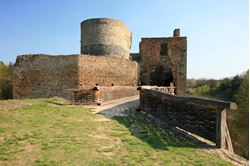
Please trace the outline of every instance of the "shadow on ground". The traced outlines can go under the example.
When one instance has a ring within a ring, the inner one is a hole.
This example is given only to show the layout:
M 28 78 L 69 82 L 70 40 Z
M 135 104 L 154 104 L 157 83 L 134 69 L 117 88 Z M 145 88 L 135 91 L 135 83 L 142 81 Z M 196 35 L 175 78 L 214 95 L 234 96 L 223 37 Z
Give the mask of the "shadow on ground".
M 104 117 L 111 118 L 118 116 L 126 116 L 134 114 L 139 107 L 139 100 L 132 100 L 134 101 L 129 101 L 112 107 L 110 108 L 105 109 L 99 112 L 98 113 L 98 114 L 102 114 L 106 116 Z
M 59 106 L 69 106 L 73 104 L 68 104 L 56 102 L 52 101 L 48 101 L 48 103 Z
M 128 128 L 132 135 L 138 138 L 142 141 L 148 144 L 152 147 L 156 149 L 163 150 L 168 150 L 169 147 L 181 147 L 204 148 L 214 148 L 206 144 L 205 144 L 194 137 L 188 135 L 182 131 L 177 131 L 177 127 L 173 127 L 168 129 L 162 129 L 152 121 L 141 114 L 138 109 L 139 107 L 139 103 L 138 99 L 133 101 L 127 102 L 101 111 L 97 114 L 102 114 L 108 118 L 113 119 L 117 121 L 121 124 Z

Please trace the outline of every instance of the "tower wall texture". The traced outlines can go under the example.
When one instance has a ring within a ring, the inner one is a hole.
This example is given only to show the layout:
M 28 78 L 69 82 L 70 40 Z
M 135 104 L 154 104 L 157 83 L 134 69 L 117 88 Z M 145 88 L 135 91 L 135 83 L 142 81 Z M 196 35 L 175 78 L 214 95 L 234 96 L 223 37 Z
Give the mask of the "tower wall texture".
M 92 19 L 86 20 L 81 23 L 81 54 L 96 55 L 110 55 L 119 57 L 127 59 L 129 59 L 130 49 L 131 47 L 132 35 L 124 23 L 118 20 L 107 18 L 99 18 L 95 19 Z

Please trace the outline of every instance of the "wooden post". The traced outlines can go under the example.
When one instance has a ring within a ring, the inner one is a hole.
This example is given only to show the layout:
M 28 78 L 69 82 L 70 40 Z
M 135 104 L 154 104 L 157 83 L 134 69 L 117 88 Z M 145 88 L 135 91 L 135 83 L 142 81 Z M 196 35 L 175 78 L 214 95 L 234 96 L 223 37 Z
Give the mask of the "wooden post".
M 228 128 L 227 123 L 225 120 L 225 126 L 224 124 L 225 128 L 225 133 L 226 145 L 226 149 L 233 153 L 234 153 L 234 152 L 231 139 Z
M 216 146 L 219 148 L 221 148 L 221 111 L 217 111 L 216 116 Z
M 232 144 L 229 132 L 227 125 L 226 118 L 226 109 L 224 109 L 220 111 L 217 111 L 216 122 L 216 146 L 219 148 L 225 149 L 230 151 L 230 152 L 234 153 Z

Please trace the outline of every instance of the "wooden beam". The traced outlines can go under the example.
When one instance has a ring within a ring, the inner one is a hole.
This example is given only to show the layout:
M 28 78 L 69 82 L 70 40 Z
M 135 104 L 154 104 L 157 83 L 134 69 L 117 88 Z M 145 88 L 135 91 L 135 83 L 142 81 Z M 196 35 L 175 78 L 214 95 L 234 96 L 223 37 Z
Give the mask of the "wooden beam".
M 217 112 L 216 121 L 216 146 L 219 148 L 225 149 L 233 153 L 234 153 L 233 147 L 232 144 L 231 139 L 227 125 L 226 118 L 226 109 L 221 110 L 223 111 Z
M 227 124 L 226 120 L 225 122 L 224 120 L 225 126 L 224 124 L 225 129 L 224 127 L 225 131 L 225 135 L 226 143 L 226 149 L 233 153 L 234 153 L 234 151 L 231 139 L 229 131 Z
M 154 90 L 147 89 L 143 89 L 141 90 L 147 93 L 151 93 L 149 94 L 160 96 L 168 100 L 183 102 L 187 102 L 192 103 L 199 104 L 206 107 L 210 108 L 214 108 L 219 110 L 218 111 L 225 108 L 229 110 L 236 110 L 237 108 L 237 107 L 236 103 L 232 102 L 225 101 L 212 99 L 203 98 L 187 96 L 179 96 L 173 95 L 158 91 Z

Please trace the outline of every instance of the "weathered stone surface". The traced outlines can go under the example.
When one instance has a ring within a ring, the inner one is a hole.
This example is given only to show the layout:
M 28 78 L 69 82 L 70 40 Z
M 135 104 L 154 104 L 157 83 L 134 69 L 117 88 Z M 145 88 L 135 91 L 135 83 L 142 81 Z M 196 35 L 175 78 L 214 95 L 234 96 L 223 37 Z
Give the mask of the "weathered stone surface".
M 109 18 L 98 18 L 94 19 L 90 19 L 86 20 L 81 23 L 81 54 L 98 55 L 108 55 L 121 57 L 127 59 L 129 59 L 129 55 L 131 46 L 132 39 L 132 35 L 129 31 L 125 24 L 121 21 Z
M 86 88 L 90 88 L 97 84 L 100 86 L 112 86 L 110 85 L 119 86 L 137 86 L 137 63 L 126 59 L 116 57 L 96 56 L 78 56 L 79 62 L 78 66 L 79 78 L 79 83 L 82 87 Z
M 186 91 L 186 71 L 187 65 L 186 67 L 187 61 L 187 41 L 186 37 L 178 37 L 179 34 L 178 29 L 175 33 L 175 37 L 159 38 L 142 38 L 140 45 L 140 54 L 141 58 L 140 67 L 140 80 L 142 85 L 150 85 L 165 86 L 169 86 L 170 82 L 174 82 L 174 86 L 176 87 L 176 95 L 185 95 Z
M 102 103 L 107 102 L 113 100 L 119 99 L 132 96 L 139 95 L 139 90 L 138 92 L 137 87 L 125 86 L 119 86 L 115 87 L 116 86 L 112 87 L 104 87 L 100 88 L 100 100 Z
M 73 91 L 74 95 L 74 97 L 73 99 L 75 103 L 86 104 L 100 104 L 114 100 L 120 99 L 122 98 L 134 96 L 139 95 L 139 92 L 135 86 L 112 86 L 108 87 L 99 87 L 88 90 L 89 89 L 83 89 L 75 90 Z
M 24 55 L 22 56 L 18 56 L 16 62 L 14 70 L 13 79 L 13 98 L 33 98 L 50 97 L 57 96 L 61 97 L 70 98 L 70 92 L 65 89 L 75 88 L 79 85 L 78 76 L 78 55 L 64 56 L 35 55 Z
M 13 94 L 14 98 L 29 98 L 50 97 L 57 96 L 71 99 L 71 92 L 66 89 L 88 88 L 92 88 L 97 84 L 101 86 L 109 86 L 113 85 L 118 86 L 137 86 L 137 63 L 126 59 L 118 58 L 114 57 L 81 55 L 53 56 L 38 54 L 40 55 L 28 55 L 18 56 L 15 66 L 14 73 L 14 81 Z

